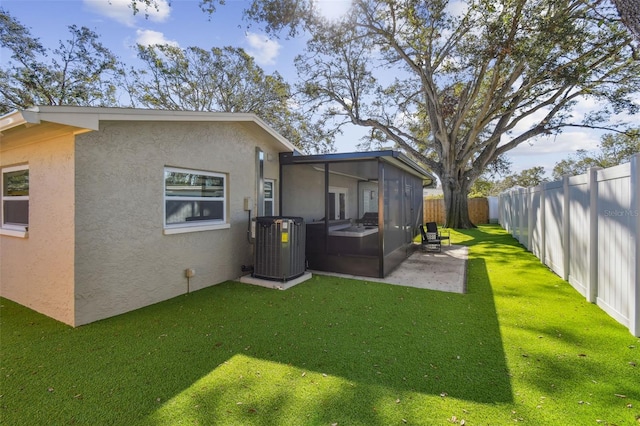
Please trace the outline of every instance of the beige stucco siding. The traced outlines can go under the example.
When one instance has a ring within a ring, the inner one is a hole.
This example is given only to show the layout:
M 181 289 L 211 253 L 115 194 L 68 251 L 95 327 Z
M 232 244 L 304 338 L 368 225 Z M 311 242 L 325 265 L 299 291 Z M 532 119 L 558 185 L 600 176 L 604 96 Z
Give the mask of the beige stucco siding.
M 256 202 L 256 181 L 255 150 L 257 145 L 266 152 L 274 152 L 274 148 L 248 126 L 238 123 L 222 123 L 102 122 L 99 131 L 77 136 L 76 148 L 76 325 L 83 324 L 161 301 L 188 292 L 185 268 L 194 268 L 197 274 L 188 283 L 192 291 L 241 276 L 241 264 L 252 264 L 252 248 L 247 239 L 248 214 L 243 208 L 244 197 L 251 197 Z M 166 166 L 223 173 L 227 175 L 227 213 L 230 228 L 171 235 L 163 234 L 163 173 Z M 277 152 L 276 163 L 265 166 L 265 177 L 277 178 Z
M 0 155 L 2 166 L 29 164 L 29 230 L 27 239 L 0 235 L 0 295 L 65 323 L 74 325 L 74 214 L 74 137 L 68 128 L 66 136 L 55 131 L 56 137 L 43 140 L 43 135 L 35 128 L 18 139 L 10 132 L 3 136 L 2 145 L 10 149 L 3 149 Z

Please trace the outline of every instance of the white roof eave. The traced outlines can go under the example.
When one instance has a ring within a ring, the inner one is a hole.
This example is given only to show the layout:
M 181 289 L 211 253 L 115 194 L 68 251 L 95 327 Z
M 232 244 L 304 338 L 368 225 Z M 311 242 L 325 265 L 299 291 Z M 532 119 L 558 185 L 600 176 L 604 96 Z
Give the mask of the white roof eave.
M 18 126 L 32 124 L 40 124 L 40 120 L 38 116 L 37 109 L 30 109 L 32 110 L 13 111 L 4 115 L 0 116 L 0 132 L 2 132 Z
M 79 107 L 73 106 L 42 106 L 27 110 L 13 112 L 0 117 L 0 132 L 25 124 L 38 124 L 46 121 L 75 127 L 88 130 L 99 130 L 100 121 L 174 121 L 207 122 L 237 122 L 254 123 L 289 151 L 296 151 L 295 146 L 253 113 L 227 113 L 176 111 L 126 108 Z

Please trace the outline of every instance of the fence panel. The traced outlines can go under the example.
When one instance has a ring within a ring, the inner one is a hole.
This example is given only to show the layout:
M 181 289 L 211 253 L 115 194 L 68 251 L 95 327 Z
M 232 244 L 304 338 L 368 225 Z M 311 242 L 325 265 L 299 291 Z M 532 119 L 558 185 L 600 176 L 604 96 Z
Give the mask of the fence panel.
M 532 188 L 528 188 L 528 194 L 530 201 L 530 209 L 528 213 L 530 230 L 529 233 L 530 237 L 529 250 L 540 259 L 543 259 L 545 255 L 544 250 L 544 241 L 543 206 L 543 185 L 539 185 Z
M 519 242 L 523 245 L 528 249 L 530 249 L 530 232 L 529 223 L 530 219 L 529 214 L 531 202 L 528 192 L 526 188 L 519 189 L 520 203 L 520 223 Z
M 444 199 L 424 199 L 423 206 L 424 222 L 435 222 L 439 224 L 445 224 L 445 218 Z
M 630 185 L 629 164 L 624 164 L 619 166 L 598 171 L 597 176 L 598 206 L 598 291 L 597 303 L 613 317 L 623 324 L 628 324 L 630 311 L 627 301 L 631 297 L 630 278 L 630 255 L 636 250 L 632 245 L 632 217 L 630 207 Z
M 632 334 L 640 337 L 640 274 L 638 269 L 640 255 L 640 154 L 636 154 L 629 163 L 603 170 L 592 169 L 585 175 L 567 177 L 560 181 L 548 183 L 532 188 L 511 190 L 499 195 L 499 208 L 500 224 L 552 270 L 566 280 L 589 301 L 597 303 L 608 314 L 629 328 Z
M 523 196 L 520 189 L 513 192 L 513 201 L 514 205 L 513 214 L 514 223 L 513 227 L 514 237 L 522 244 L 522 228 L 523 206 Z
M 588 175 L 581 175 L 569 178 L 568 186 L 569 206 L 568 220 L 569 232 L 569 261 L 568 282 L 583 296 L 587 297 L 589 275 L 590 243 L 590 231 L 587 225 L 589 222 L 589 204 L 590 200 Z
M 544 236 L 545 234 L 545 248 L 544 246 L 545 255 L 543 262 L 552 270 L 560 276 L 564 276 L 564 267 L 563 242 L 562 238 L 563 234 L 563 220 L 564 212 L 563 210 L 564 198 L 562 181 L 548 183 L 544 185 L 545 193 L 544 213 L 545 219 Z
M 444 200 L 440 198 L 441 199 L 425 199 L 423 204 L 424 222 L 435 222 L 439 224 L 445 224 L 446 218 Z M 470 198 L 468 201 L 468 209 L 471 222 L 475 224 L 485 224 L 489 223 L 489 203 L 487 198 Z

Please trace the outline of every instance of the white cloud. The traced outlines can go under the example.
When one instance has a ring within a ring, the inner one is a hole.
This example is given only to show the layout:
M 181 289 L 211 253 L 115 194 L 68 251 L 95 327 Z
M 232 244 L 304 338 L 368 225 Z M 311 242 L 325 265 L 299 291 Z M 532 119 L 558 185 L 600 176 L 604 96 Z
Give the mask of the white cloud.
M 568 157 L 580 149 L 589 151 L 597 149 L 601 137 L 606 131 L 575 127 L 567 127 L 558 135 L 542 135 L 524 142 L 505 154 L 513 161 L 513 171 L 518 172 L 536 166 L 543 166 L 547 172 L 547 177 L 551 176 L 553 166 L 559 161 Z M 510 136 L 503 137 L 503 143 L 519 134 L 524 132 L 540 122 L 546 114 L 547 110 L 541 110 L 522 120 L 514 129 Z M 587 113 L 600 107 L 599 103 L 591 99 L 582 99 L 573 107 L 571 122 L 580 123 Z
M 266 36 L 250 32 L 248 32 L 246 38 L 248 45 L 247 53 L 254 58 L 259 65 L 274 65 L 277 57 L 282 46 L 277 41 L 268 39 Z
M 352 4 L 352 0 L 318 0 L 315 4 L 319 13 L 327 19 L 331 20 L 335 20 L 340 18 L 344 16 L 349 10 Z
M 446 7 L 446 11 L 453 16 L 462 17 L 469 12 L 469 6 L 467 2 L 455 0 L 448 3 Z
M 93 12 L 131 27 L 135 25 L 136 21 L 148 19 L 153 22 L 165 22 L 169 17 L 171 9 L 167 0 L 155 0 L 157 7 L 153 6 L 147 6 L 139 0 L 135 0 L 139 10 L 135 16 L 130 0 L 83 0 L 84 4 Z
M 542 136 L 534 139 L 529 142 L 525 142 L 507 153 L 508 156 L 528 156 L 536 154 L 556 154 L 562 157 L 574 153 L 581 148 L 587 151 L 597 149 L 602 132 L 592 131 L 584 129 L 577 129 L 575 130 L 566 130 L 558 135 Z
M 136 32 L 136 43 L 145 46 L 154 45 L 158 44 L 161 45 L 167 44 L 178 47 L 179 45 L 177 41 L 167 39 L 162 32 L 155 31 L 151 30 L 146 30 L 138 29 Z

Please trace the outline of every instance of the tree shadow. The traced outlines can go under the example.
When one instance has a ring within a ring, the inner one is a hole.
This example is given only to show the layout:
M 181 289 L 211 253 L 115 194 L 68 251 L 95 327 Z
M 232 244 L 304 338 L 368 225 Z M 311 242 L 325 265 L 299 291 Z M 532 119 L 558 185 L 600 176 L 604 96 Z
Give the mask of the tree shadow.
M 341 379 L 336 389 L 328 389 L 321 401 L 308 401 L 309 408 L 317 404 L 316 422 L 335 422 L 335 415 L 321 413 L 340 413 L 343 424 L 354 404 L 371 404 L 391 390 L 399 394 L 418 393 L 484 403 L 512 402 L 512 391 L 491 288 L 483 259 L 470 259 L 468 269 L 468 293 L 462 295 L 348 279 L 317 276 L 285 292 L 228 282 L 74 330 L 10 302 L 3 304 L 2 329 L 4 371 L 12 371 L 9 387 L 18 386 L 22 390 L 4 388 L 3 411 L 10 414 L 23 398 L 34 398 L 33 412 L 19 413 L 19 418 L 40 425 L 42 419 L 61 418 L 68 422 L 89 423 L 98 419 L 107 423 L 132 423 L 131 419 L 152 421 L 164 402 L 175 399 L 212 374 L 217 378 L 198 394 L 206 406 L 214 406 L 253 385 L 245 380 L 222 380 L 225 363 L 247 360 L 288 367 L 290 373 Z M 260 411 L 270 410 L 272 417 L 263 418 L 263 424 L 280 423 L 288 405 L 301 401 L 295 393 L 303 384 L 281 379 L 268 390 L 269 396 L 256 396 Z M 386 424 L 373 413 L 368 419 L 358 419 L 358 423 Z M 241 415 L 251 417 L 251 407 L 234 407 L 248 410 Z M 205 423 L 195 408 L 191 413 Z M 55 392 L 42 392 L 50 386 Z M 21 376 L 31 376 L 23 383 Z

